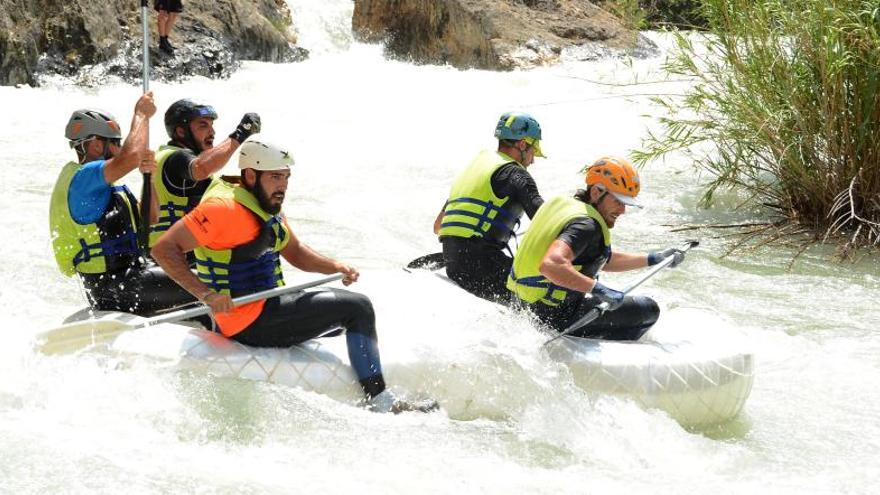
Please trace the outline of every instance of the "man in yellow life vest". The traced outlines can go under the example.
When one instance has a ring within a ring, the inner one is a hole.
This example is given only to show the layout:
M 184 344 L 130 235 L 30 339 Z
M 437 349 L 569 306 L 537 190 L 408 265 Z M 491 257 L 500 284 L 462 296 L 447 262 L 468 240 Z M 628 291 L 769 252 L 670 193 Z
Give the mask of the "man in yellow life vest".
M 642 255 L 611 250 L 611 230 L 619 217 L 625 213 L 627 206 L 641 206 L 636 199 L 640 189 L 639 175 L 629 162 L 621 158 L 604 157 L 598 160 L 586 169 L 586 189 L 578 191 L 573 198 L 557 197 L 544 204 L 533 220 L 515 256 L 506 287 L 545 324 L 558 331 L 563 331 L 601 303 L 607 302 L 612 309 L 584 327 L 573 330 L 570 335 L 615 340 L 636 340 L 656 322 L 659 316 L 659 307 L 650 297 L 628 296 L 598 282 L 599 270 L 615 272 L 637 269 L 656 264 L 670 256 L 675 256 L 671 266 L 675 267 L 684 260 L 684 251 L 674 248 Z
M 345 331 L 350 361 L 364 391 L 368 408 L 383 412 L 399 412 L 405 410 L 429 411 L 436 408 L 436 402 L 409 402 L 394 396 L 385 384 L 379 354 L 373 306 L 367 296 L 341 289 L 326 289 L 294 293 L 233 307 L 232 298 L 284 285 L 280 257 L 305 272 L 342 273 L 344 285 L 358 281 L 359 271 L 353 267 L 320 254 L 301 241 L 290 227 L 281 209 L 287 191 L 293 159 L 288 151 L 273 144 L 251 140 L 242 145 L 239 158 L 240 178 L 236 183 L 221 179 L 214 182 L 204 195 L 201 203 L 175 224 L 159 240 L 153 250 L 154 257 L 173 279 L 198 299 L 211 307 L 217 325 L 223 335 L 246 345 L 258 347 L 288 347 L 312 339 Z M 185 253 L 195 251 L 197 275 L 189 269 Z
M 127 187 L 115 183 L 134 170 L 152 173 L 155 169 L 154 154 L 148 148 L 147 132 L 150 118 L 156 110 L 151 91 L 140 97 L 135 107 L 129 134 L 122 144 L 119 124 L 113 116 L 101 110 L 85 109 L 74 111 L 66 126 L 65 135 L 77 155 L 77 161 L 66 164 L 59 175 L 53 190 L 50 207 L 50 232 L 56 261 L 61 272 L 68 276 L 76 275 L 81 279 L 90 305 L 93 309 L 131 312 L 143 315 L 195 299 L 183 291 L 156 266 L 147 267 L 137 244 L 137 230 L 140 224 L 137 200 Z
M 541 128 L 536 119 L 526 113 L 504 113 L 496 125 L 495 136 L 498 141 L 497 151 L 484 150 L 472 161 L 454 181 L 449 196 L 434 223 L 434 230 L 443 245 L 443 254 L 447 275 L 462 288 L 481 298 L 499 302 L 508 301 L 509 294 L 504 286 L 512 261 L 504 252 L 524 212 L 531 219 L 543 202 L 534 179 L 527 170 L 536 157 L 544 157 L 540 146 Z
M 159 206 L 157 221 L 151 226 L 150 241 L 151 247 L 165 231 L 198 203 L 211 181 L 211 177 L 227 163 L 242 143 L 250 136 L 259 132 L 261 128 L 260 116 L 254 112 L 245 114 L 236 128 L 225 140 L 214 147 L 215 132 L 213 124 L 218 115 L 214 108 L 208 105 L 196 103 L 188 99 L 182 99 L 173 103 L 165 113 L 164 122 L 170 141 L 156 151 L 157 168 L 156 193 Z

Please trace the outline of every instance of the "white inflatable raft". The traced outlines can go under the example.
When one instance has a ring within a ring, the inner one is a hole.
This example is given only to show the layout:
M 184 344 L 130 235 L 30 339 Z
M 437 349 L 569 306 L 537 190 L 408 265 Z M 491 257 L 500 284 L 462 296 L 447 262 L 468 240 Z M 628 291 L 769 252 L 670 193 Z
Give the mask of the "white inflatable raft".
M 637 342 L 617 342 L 565 337 L 546 346 L 550 356 L 568 366 L 576 383 L 587 391 L 623 396 L 636 400 L 645 407 L 663 410 L 685 427 L 700 427 L 729 421 L 741 411 L 750 393 L 753 381 L 753 356 L 736 337 L 736 333 L 715 316 L 702 311 L 676 309 L 664 312 L 658 324 Z M 53 331 L 51 353 L 62 353 L 97 345 L 105 345 L 114 353 L 151 356 L 183 369 L 192 369 L 216 376 L 271 382 L 318 392 L 340 400 L 356 401 L 361 394 L 355 375 L 348 363 L 345 339 L 338 337 L 319 339 L 286 349 L 248 347 L 209 331 L 184 324 L 165 323 L 135 330 L 119 331 L 119 321 L 134 327 L 144 318 L 125 313 L 99 312 L 90 318 L 88 334 L 80 328 L 66 336 L 59 328 Z
M 122 312 L 88 312 L 84 311 L 67 318 L 69 325 L 44 334 L 37 340 L 49 342 L 48 333 L 52 333 L 49 353 L 56 354 L 71 352 L 97 345 L 105 345 L 111 352 L 152 357 L 182 369 L 192 369 L 216 376 L 271 382 L 318 392 L 340 400 L 356 400 L 363 396 L 353 369 L 348 364 L 345 338 L 335 337 L 312 340 L 301 345 L 288 348 L 257 348 L 246 346 L 203 328 L 194 323 L 164 323 L 127 331 L 119 325 L 136 326 L 144 322 L 145 318 Z M 87 325 L 81 320 L 88 317 Z M 45 344 L 42 351 L 47 352 Z
M 587 390 L 632 398 L 647 408 L 656 408 L 664 411 L 684 426 L 699 427 L 730 421 L 741 411 L 750 393 L 754 377 L 754 357 L 734 331 L 713 315 L 690 309 L 677 309 L 663 313 L 657 325 L 636 342 L 616 342 L 564 337 L 548 345 L 548 351 L 553 358 L 568 365 L 577 384 Z
M 685 427 L 700 427 L 727 422 L 739 414 L 748 399 L 754 379 L 754 356 L 737 331 L 714 314 L 694 308 L 678 308 L 662 312 L 658 323 L 637 342 L 617 342 L 569 337 L 559 338 L 546 347 L 552 358 L 568 365 L 577 384 L 585 390 L 635 399 L 644 407 L 663 410 Z M 460 294 L 463 290 L 441 273 L 414 269 L 413 275 L 445 281 L 444 286 Z M 505 313 L 511 309 L 498 305 Z

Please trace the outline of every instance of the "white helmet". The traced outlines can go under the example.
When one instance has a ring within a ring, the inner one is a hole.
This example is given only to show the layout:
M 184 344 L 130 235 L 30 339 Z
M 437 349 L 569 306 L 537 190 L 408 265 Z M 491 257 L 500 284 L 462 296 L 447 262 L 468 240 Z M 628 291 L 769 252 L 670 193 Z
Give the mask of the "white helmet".
M 294 164 L 294 160 L 291 154 L 284 149 L 271 143 L 254 140 L 248 140 L 241 144 L 238 163 L 240 169 L 252 169 L 261 171 L 265 171 L 289 169 Z

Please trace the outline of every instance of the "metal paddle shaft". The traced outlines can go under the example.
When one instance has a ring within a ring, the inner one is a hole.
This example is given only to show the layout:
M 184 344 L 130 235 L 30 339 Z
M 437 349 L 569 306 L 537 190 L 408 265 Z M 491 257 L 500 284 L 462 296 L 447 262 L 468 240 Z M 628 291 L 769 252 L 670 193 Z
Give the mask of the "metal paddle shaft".
M 141 320 L 137 323 L 130 323 L 116 319 L 98 319 L 75 322 L 44 332 L 37 338 L 38 347 L 43 354 L 55 354 L 73 352 L 99 343 L 108 342 L 123 332 L 145 327 L 187 319 L 206 314 L 212 310 L 207 306 L 201 306 L 184 310 L 179 310 L 145 320 L 134 315 L 128 315 L 132 321 Z M 284 294 L 303 290 L 339 280 L 343 277 L 342 273 L 294 286 L 283 286 L 237 298 L 232 301 L 236 306 L 263 299 L 279 296 Z
M 142 29 L 143 37 L 143 76 L 142 80 L 143 84 L 143 92 L 146 93 L 149 89 L 149 75 L 150 71 L 149 54 L 149 42 L 148 11 L 148 0 L 141 0 Z
M 282 295 L 291 292 L 295 292 L 343 279 L 343 274 L 336 274 L 331 276 L 295 286 L 282 286 L 233 299 L 234 306 L 238 306 L 249 303 Z M 201 306 L 189 309 L 174 311 L 164 315 L 151 318 L 137 325 L 131 326 L 132 329 L 145 327 L 163 323 L 178 321 L 195 317 L 211 313 L 211 308 L 205 304 Z
M 569 334 L 575 330 L 589 324 L 610 309 L 610 305 L 607 302 L 603 302 L 572 324 L 561 333 L 546 341 L 543 345 L 546 345 L 560 338 Z M 665 258 L 660 262 L 654 266 L 643 276 L 626 287 L 621 291 L 624 295 L 628 295 L 632 291 L 657 273 L 671 264 L 674 260 L 674 254 Z M 692 240 L 686 242 L 682 251 L 686 252 L 699 245 L 699 241 Z
M 151 173 L 144 173 L 141 195 L 140 216 L 141 223 L 138 233 L 138 242 L 140 247 L 147 257 L 149 254 L 149 241 L 150 215 L 152 198 L 151 177 Z M 141 0 L 142 29 L 143 37 L 143 93 L 149 92 L 149 73 L 150 69 L 149 56 L 148 0 Z M 149 143 L 149 129 L 147 129 L 147 143 Z

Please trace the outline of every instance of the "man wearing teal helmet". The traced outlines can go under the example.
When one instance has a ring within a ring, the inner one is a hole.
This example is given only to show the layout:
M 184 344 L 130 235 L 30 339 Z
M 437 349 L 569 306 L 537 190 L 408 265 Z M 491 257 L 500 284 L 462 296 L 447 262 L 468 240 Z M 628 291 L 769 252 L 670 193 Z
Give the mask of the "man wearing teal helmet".
M 541 128 L 536 119 L 526 113 L 510 112 L 501 115 L 494 134 L 499 143 L 496 151 L 483 150 L 454 181 L 449 196 L 434 223 L 434 230 L 443 245 L 443 252 L 447 275 L 460 286 L 478 297 L 499 302 L 505 302 L 509 296 L 505 283 L 513 259 L 503 253 L 524 212 L 531 219 L 543 202 L 534 179 L 527 170 L 536 157 L 544 157 L 540 146 Z

